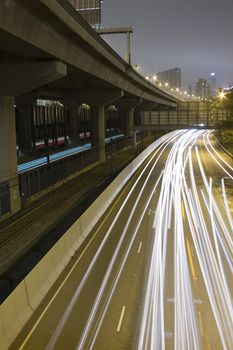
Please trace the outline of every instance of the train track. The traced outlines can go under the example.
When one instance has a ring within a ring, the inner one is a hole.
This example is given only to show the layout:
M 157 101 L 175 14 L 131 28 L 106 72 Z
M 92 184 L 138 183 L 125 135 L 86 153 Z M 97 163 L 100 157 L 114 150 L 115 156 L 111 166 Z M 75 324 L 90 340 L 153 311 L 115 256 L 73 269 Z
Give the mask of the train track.
M 68 182 L 64 185 L 57 191 L 49 195 L 52 196 L 44 200 L 38 205 L 21 217 L 8 224 L 4 227 L 0 229 L 0 248 L 2 247 L 15 238 L 31 227 L 35 223 L 40 221 L 46 215 L 48 218 L 48 215 L 59 209 L 61 213 L 59 219 L 67 213 L 75 204 L 79 200 L 85 196 L 91 193 L 95 188 L 108 181 L 110 177 L 107 169 L 106 173 L 103 177 L 103 174 L 99 175 L 93 172 L 89 172 L 89 178 L 91 174 L 91 179 L 88 180 L 88 184 L 92 183 L 92 189 L 85 188 L 82 183 L 82 179 L 76 178 Z M 56 220 L 52 220 L 48 225 L 55 224 Z
M 19 235 L 30 227 L 35 223 L 38 222 L 46 215 L 53 212 L 59 208 L 65 213 L 69 210 L 77 199 L 84 196 L 88 191 L 80 190 L 80 182 L 76 180 L 68 183 L 57 193 L 52 195 L 52 197 L 45 200 L 40 204 L 30 211 L 23 216 L 16 220 L 11 223 L 4 228 L 0 230 L 0 247 L 2 247 L 10 241 Z M 94 181 L 94 176 L 91 183 L 93 187 L 98 185 L 98 181 Z M 67 203 L 69 199 L 70 205 L 67 205 Z M 64 203 L 67 206 L 64 209 Z

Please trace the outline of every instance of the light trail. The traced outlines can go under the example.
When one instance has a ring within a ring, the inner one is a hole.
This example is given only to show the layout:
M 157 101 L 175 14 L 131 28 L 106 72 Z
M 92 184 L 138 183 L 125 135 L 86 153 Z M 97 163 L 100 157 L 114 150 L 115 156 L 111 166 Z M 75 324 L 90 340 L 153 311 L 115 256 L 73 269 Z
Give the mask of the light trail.
M 51 337 L 45 349 L 46 350 L 52 350 L 55 346 L 58 339 L 69 317 L 72 312 L 76 302 L 79 296 L 85 285 L 88 278 L 94 267 L 96 262 L 100 255 L 111 233 L 126 205 L 129 199 L 143 175 L 158 153 L 159 153 L 154 165 L 155 166 L 162 154 L 163 150 L 167 147 L 169 143 L 175 140 L 182 132 L 180 131 L 174 136 L 170 136 L 158 147 L 144 167 L 128 194 L 108 230 L 104 238 L 88 268 L 80 284 L 69 303 L 63 315 Z M 80 340 L 78 347 L 81 349 L 87 338 L 88 333 L 87 329 L 89 330 L 94 318 L 92 317 L 96 314 L 97 307 L 96 303 L 98 304 L 100 297 L 103 292 L 103 287 L 99 292 L 97 296 L 97 301 L 93 307 L 93 308 L 86 326 L 85 327 L 82 338 Z M 103 284 L 105 284 L 110 274 L 112 268 L 113 262 L 112 265 L 108 268 L 107 273 L 107 278 L 105 277 Z M 121 246 L 124 236 L 122 235 L 120 239 L 120 243 L 118 244 L 117 253 Z M 115 250 L 114 258 L 111 260 L 114 261 L 117 255 Z
M 138 344 L 138 349 L 165 349 L 164 308 L 164 279 L 165 273 L 167 237 L 172 215 L 174 219 L 174 272 L 175 294 L 174 303 L 175 307 L 174 314 L 175 323 L 174 328 L 174 349 L 180 350 L 193 349 L 199 349 L 200 345 L 192 294 L 187 258 L 191 253 L 185 242 L 184 224 L 186 215 L 205 284 L 214 315 L 223 348 L 228 349 L 233 349 L 233 315 L 232 298 L 225 274 L 220 250 L 220 246 L 226 257 L 230 268 L 232 259 L 232 237 L 223 219 L 216 201 L 213 197 L 212 188 L 212 180 L 208 183 L 197 148 L 195 148 L 199 167 L 205 188 L 209 197 L 209 202 L 204 196 L 204 203 L 209 216 L 204 217 L 201 201 L 203 197 L 203 191 L 199 199 L 192 161 L 192 136 L 195 141 L 202 134 L 205 146 L 217 165 L 232 178 L 225 166 L 232 170 L 223 158 L 224 167 L 213 153 L 213 146 L 207 145 L 205 138 L 210 132 L 196 132 L 195 138 L 191 132 L 182 135 L 172 149 L 167 160 L 164 172 L 160 195 L 157 207 L 157 215 L 154 220 L 155 238 L 148 281 L 147 293 L 145 299 Z M 232 219 L 227 202 L 224 182 L 222 182 L 222 189 L 226 214 L 232 229 Z M 185 171 L 188 162 L 189 174 L 192 189 L 188 188 Z M 195 279 L 193 261 L 190 260 L 190 269 Z M 207 222 L 211 223 L 212 232 L 207 229 Z M 172 213 L 168 202 L 173 203 Z M 189 148 L 188 156 L 184 156 Z M 203 329 L 199 330 L 203 334 Z
M 227 170 L 226 169 L 220 162 L 220 161 L 224 163 L 232 172 L 233 170 L 233 169 L 221 156 L 215 149 L 211 143 L 209 139 L 209 135 L 211 131 L 209 131 L 204 135 L 203 136 L 203 141 L 205 146 L 207 150 L 210 155 L 222 170 L 228 175 L 231 180 L 233 180 L 233 175 Z M 220 160 L 218 160 L 214 154 L 216 154 L 219 159 Z M 207 142 L 206 140 L 207 138 Z
M 178 131 L 174 136 L 168 138 L 156 149 L 142 168 L 140 173 L 122 200 L 122 204 L 109 226 L 87 269 L 83 274 L 80 284 L 69 302 L 63 315 L 49 339 L 45 350 L 51 350 L 59 347 L 59 341 L 63 336 L 64 329 L 73 311 L 79 297 L 94 270 L 109 239 L 120 221 L 125 210 L 130 204 L 129 214 L 114 246 L 114 250 L 105 267 L 100 284 L 91 304 L 85 321 L 82 325 L 75 346 L 76 350 L 93 350 L 95 347 L 120 283 L 124 271 L 132 255 L 143 261 L 147 243 L 142 231 L 148 222 L 153 235 L 150 239 L 151 250 L 147 257 L 148 265 L 146 280 L 134 348 L 140 350 L 198 350 L 217 346 L 225 350 L 233 350 L 233 304 L 232 300 L 233 280 L 233 220 L 223 177 L 227 174 L 231 181 L 233 177 L 233 169 L 212 145 L 210 138 L 210 131 L 198 130 Z M 127 300 L 119 306 L 120 313 L 114 326 L 114 332 L 124 334 L 130 309 Z M 206 165 L 208 161 L 216 167 L 223 176 L 216 182 Z M 206 323 L 207 318 L 203 310 L 207 310 L 216 331 L 216 340 L 212 340 L 209 331 L 211 324 Z M 208 160 L 199 151 L 204 144 Z M 153 195 L 156 195 L 156 207 L 152 206 Z M 167 155 L 166 162 L 162 163 L 163 155 Z M 199 285 L 202 294 L 199 296 Z
M 158 161 L 162 155 L 164 149 L 162 149 L 149 172 L 135 202 L 125 226 L 125 227 L 120 236 L 120 239 L 118 243 L 105 275 L 97 296 L 93 305 L 92 311 L 91 311 L 78 345 L 77 350 L 83 349 L 88 338 L 90 338 L 90 331 L 93 324 L 100 304 L 110 278 L 115 263 L 121 249 L 128 230 L 135 212 L 138 206 L 139 201 L 143 194 L 144 190 L 147 185 L 153 171 Z M 163 171 L 162 171 L 154 187 L 153 187 L 146 205 L 139 219 L 137 226 L 131 239 L 127 250 L 121 263 L 118 273 L 115 278 L 115 282 L 111 288 L 111 292 L 108 298 L 105 302 L 105 306 L 102 311 L 102 317 L 98 321 L 98 325 L 95 330 L 92 342 L 88 344 L 88 349 L 92 349 L 99 330 L 105 314 L 107 310 L 106 304 L 108 306 L 110 302 L 112 296 L 117 284 L 126 261 L 136 237 L 142 221 L 147 211 L 150 204 L 151 199 L 158 185 L 163 174 Z
M 165 275 L 168 231 L 170 227 L 171 217 L 171 201 L 173 204 L 174 227 L 175 241 L 174 253 L 175 295 L 175 349 L 199 349 L 199 342 L 191 289 L 185 245 L 184 237 L 181 189 L 184 170 L 183 158 L 188 146 L 194 141 L 201 132 L 190 131 L 182 135 L 172 148 L 166 162 L 156 213 L 154 220 L 153 227 L 155 230 L 155 236 L 148 278 L 148 282 L 137 349 L 165 349 L 164 308 L 164 295 Z
M 213 239 L 211 233 L 207 228 L 202 208 L 199 197 L 193 169 L 192 158 L 191 152 L 190 150 L 189 162 L 190 174 L 192 187 L 190 192 L 187 191 L 187 186 L 185 187 L 186 191 L 186 207 L 187 211 L 190 210 L 188 217 L 193 239 L 198 257 L 203 277 L 216 322 L 224 349 L 231 349 L 233 346 L 233 337 L 232 333 L 233 325 L 233 314 L 232 299 L 229 288 L 226 281 L 216 233 L 217 233 L 217 225 L 215 217 L 216 216 L 229 245 L 231 246 L 232 242 L 215 200 L 213 199 L 212 190 L 212 179 L 209 186 L 200 158 L 197 147 L 196 152 L 198 163 L 206 190 L 209 197 L 209 201 L 204 197 L 204 202 L 208 210 L 212 229 Z
M 221 183 L 222 187 L 222 191 L 224 200 L 225 209 L 227 213 L 227 216 L 231 227 L 232 233 L 233 231 L 233 221 L 230 211 L 228 203 L 227 198 L 225 187 L 224 177 L 223 179 L 222 177 Z

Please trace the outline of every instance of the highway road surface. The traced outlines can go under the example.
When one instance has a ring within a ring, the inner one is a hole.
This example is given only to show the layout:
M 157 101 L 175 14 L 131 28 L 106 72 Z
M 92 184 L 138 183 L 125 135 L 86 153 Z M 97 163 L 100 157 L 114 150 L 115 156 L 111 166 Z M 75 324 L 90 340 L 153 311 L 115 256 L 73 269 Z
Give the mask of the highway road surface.
M 218 146 L 212 132 L 201 130 L 183 130 L 168 138 L 151 155 L 130 180 L 95 227 L 88 239 L 72 260 L 69 266 L 10 349 L 24 350 L 91 350 L 162 350 L 166 349 L 187 350 L 197 349 L 210 350 L 233 349 L 233 175 L 232 160 Z

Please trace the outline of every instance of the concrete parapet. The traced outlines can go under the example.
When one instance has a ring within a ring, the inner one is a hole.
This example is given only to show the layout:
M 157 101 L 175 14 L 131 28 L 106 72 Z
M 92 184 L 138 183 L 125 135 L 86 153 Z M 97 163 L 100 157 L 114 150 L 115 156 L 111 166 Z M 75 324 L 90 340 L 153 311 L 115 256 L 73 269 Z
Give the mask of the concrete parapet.
M 4 350 L 8 349 L 12 341 L 10 342 L 11 341 L 7 338 L 7 334 L 5 329 L 2 315 L 2 311 L 0 309 L 0 340 L 1 338 L 0 346 L 0 350 Z
M 71 241 L 72 247 L 73 245 L 74 250 L 77 250 L 80 246 L 82 243 L 84 239 L 84 238 L 83 234 L 82 236 L 81 225 L 79 218 L 71 227 L 69 230 L 69 234 Z
M 20 331 L 28 320 L 32 314 L 33 310 L 29 306 L 25 287 L 24 280 L 18 286 L 1 306 L 0 309 L 0 336 L 1 334 L 0 350 L 8 349 L 9 345 L 12 343 L 16 336 Z
M 1 158 L 0 167 L 0 183 L 7 183 L 9 187 L 10 205 L 10 211 L 13 213 L 20 209 L 20 201 L 18 183 L 17 167 L 16 148 L 16 134 L 15 119 L 14 102 L 14 98 L 6 96 L 0 96 L 0 160 Z
M 43 294 L 41 289 L 40 288 L 40 281 L 38 273 L 38 264 L 27 276 L 24 280 L 25 284 L 28 301 L 29 306 L 34 310 L 35 310 L 38 305 L 39 305 L 43 298 L 44 294 Z

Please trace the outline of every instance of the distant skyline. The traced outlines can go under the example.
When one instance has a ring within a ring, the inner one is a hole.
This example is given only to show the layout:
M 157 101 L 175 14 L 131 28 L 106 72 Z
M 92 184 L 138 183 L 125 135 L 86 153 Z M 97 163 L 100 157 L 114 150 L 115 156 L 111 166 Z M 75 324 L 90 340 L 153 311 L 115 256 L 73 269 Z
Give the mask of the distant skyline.
M 171 0 L 104 0 L 103 4 L 102 25 L 106 27 L 132 25 L 134 30 L 132 37 L 132 64 L 137 64 L 140 68 L 140 73 L 144 76 L 175 67 L 181 68 L 182 72 L 182 87 L 186 89 L 190 83 L 194 87 L 196 82 L 200 77 L 208 80 L 211 72 L 216 72 L 217 86 L 226 86 L 233 81 L 233 22 L 232 18 L 233 8 L 233 0 Z M 115 36 L 103 36 L 106 40 L 121 56 L 125 57 L 125 39 L 124 35 Z

